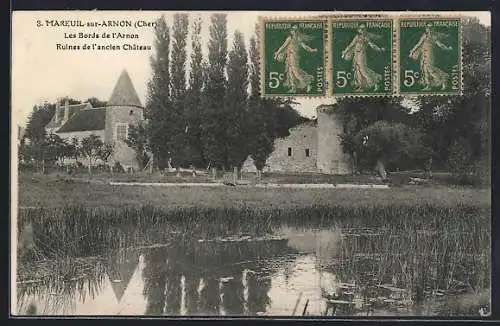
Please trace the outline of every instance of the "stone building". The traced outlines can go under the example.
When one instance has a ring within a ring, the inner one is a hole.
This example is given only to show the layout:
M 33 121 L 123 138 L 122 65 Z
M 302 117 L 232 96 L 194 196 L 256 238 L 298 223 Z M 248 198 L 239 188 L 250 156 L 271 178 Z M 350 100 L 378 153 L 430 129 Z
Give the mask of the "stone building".
M 342 148 L 339 137 L 343 131 L 343 124 L 331 110 L 332 106 L 322 105 L 317 108 L 317 118 L 299 125 L 291 129 L 289 137 L 276 139 L 274 145 L 274 150 L 266 161 L 266 166 L 264 171 L 269 172 L 304 173 L 347 174 L 352 173 L 352 164 L 348 155 L 344 154 Z M 248 172 L 255 172 L 256 169 L 250 156 L 245 162 L 243 166 L 243 171 Z
M 58 101 L 54 115 L 46 128 L 47 133 L 54 133 L 69 141 L 73 138 L 77 138 L 80 142 L 84 137 L 91 135 L 99 136 L 105 142 L 114 143 L 114 151 L 112 156 L 109 161 L 112 163 L 118 162 L 126 169 L 139 167 L 135 155 L 135 151 L 127 145 L 124 141 L 128 136 L 129 125 L 136 125 L 144 119 L 143 114 L 143 107 L 127 72 L 123 70 L 105 107 L 94 107 L 89 103 L 70 105 L 67 99 L 63 101 Z M 86 162 L 83 158 L 81 162 Z

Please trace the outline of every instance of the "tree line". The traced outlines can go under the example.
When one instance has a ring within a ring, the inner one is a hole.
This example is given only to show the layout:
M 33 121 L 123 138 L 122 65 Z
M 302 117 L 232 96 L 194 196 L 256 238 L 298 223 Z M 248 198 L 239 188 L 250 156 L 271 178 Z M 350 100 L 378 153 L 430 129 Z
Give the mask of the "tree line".
M 201 43 L 201 19 L 195 19 L 190 26 L 187 14 L 175 14 L 170 26 L 163 16 L 157 20 L 155 31 L 155 55 L 151 58 L 152 76 L 148 84 L 148 94 L 145 109 L 145 123 L 139 126 L 131 126 L 129 144 L 136 149 L 138 156 L 142 157 L 148 152 L 153 154 L 155 164 L 161 169 L 168 167 L 170 163 L 174 168 L 187 167 L 229 169 L 236 167 L 241 168 L 245 160 L 250 156 L 259 170 L 263 169 L 267 158 L 274 149 L 273 145 L 276 138 L 287 136 L 290 128 L 306 120 L 291 107 L 292 101 L 284 99 L 261 99 L 259 92 L 259 53 L 257 27 L 250 39 L 248 50 L 243 34 L 238 30 L 234 32 L 232 45 L 228 46 L 227 18 L 225 14 L 212 14 L 209 28 L 208 60 L 204 60 Z M 189 61 L 187 55 L 188 31 L 191 27 L 191 52 Z M 185 69 L 189 63 L 189 75 Z
M 48 164 L 52 166 L 55 164 L 65 165 L 68 172 L 70 166 L 64 161 L 73 160 L 74 166 L 82 166 L 86 163 L 90 175 L 92 172 L 92 166 L 99 160 L 104 164 L 109 164 L 109 162 L 114 150 L 114 144 L 107 142 L 103 142 L 99 136 L 92 134 L 81 139 L 74 137 L 68 140 L 62 138 L 56 134 L 51 133 L 41 139 L 34 142 L 20 142 L 18 155 L 20 166 L 29 166 L 34 162 L 36 170 L 45 173 L 45 169 Z M 85 162 L 79 162 L 80 158 L 84 158 Z

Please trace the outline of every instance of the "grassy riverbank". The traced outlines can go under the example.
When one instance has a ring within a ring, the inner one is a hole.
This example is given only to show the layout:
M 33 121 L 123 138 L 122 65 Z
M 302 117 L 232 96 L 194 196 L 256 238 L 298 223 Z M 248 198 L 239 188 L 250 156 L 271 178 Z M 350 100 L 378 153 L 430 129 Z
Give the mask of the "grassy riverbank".
M 377 206 L 398 205 L 425 205 L 452 206 L 460 204 L 465 204 L 488 208 L 491 204 L 490 190 L 464 187 L 430 186 L 407 186 L 388 189 L 265 189 L 248 186 L 207 188 L 195 187 L 179 187 L 113 186 L 103 183 L 95 183 L 72 181 L 66 181 L 62 178 L 58 178 L 35 175 L 20 175 L 18 185 L 18 202 L 20 207 L 61 207 L 67 205 L 83 205 L 89 207 L 114 207 L 151 205 L 158 207 L 261 207 L 307 207 L 313 205 L 333 205 L 348 206 L 371 205 Z

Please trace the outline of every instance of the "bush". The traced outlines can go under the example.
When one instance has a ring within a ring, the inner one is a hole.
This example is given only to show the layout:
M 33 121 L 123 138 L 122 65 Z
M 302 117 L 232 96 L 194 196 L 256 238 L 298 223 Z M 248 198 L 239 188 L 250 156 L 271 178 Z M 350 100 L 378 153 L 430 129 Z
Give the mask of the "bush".
M 450 151 L 448 159 L 448 166 L 453 173 L 456 181 L 458 184 L 467 185 L 471 185 L 490 184 L 490 170 L 489 161 L 485 159 L 478 159 L 473 156 L 473 151 L 469 141 L 464 138 L 460 138 L 450 147 Z

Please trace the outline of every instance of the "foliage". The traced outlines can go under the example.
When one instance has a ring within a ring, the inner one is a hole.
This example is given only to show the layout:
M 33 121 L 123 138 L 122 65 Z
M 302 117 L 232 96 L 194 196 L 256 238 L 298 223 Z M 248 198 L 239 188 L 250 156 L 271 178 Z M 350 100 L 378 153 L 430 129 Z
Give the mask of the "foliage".
M 143 123 L 136 125 L 129 125 L 129 130 L 128 137 L 125 141 L 126 144 L 133 149 L 134 149 L 137 161 L 141 170 L 145 167 L 150 158 L 148 152 L 149 150 L 148 137 L 147 133 L 148 129 Z
M 45 128 L 55 114 L 56 103 L 44 102 L 43 104 L 35 105 L 26 125 L 25 138 L 29 139 L 33 142 L 37 142 L 45 137 Z M 70 105 L 82 103 L 79 101 L 68 97 L 68 101 Z
M 258 37 L 258 25 L 256 25 L 256 30 L 250 41 L 249 58 L 250 56 L 250 80 L 251 92 L 248 109 L 248 118 L 247 123 L 250 130 L 248 140 L 248 150 L 257 170 L 261 171 L 265 166 L 267 159 L 274 149 L 274 145 L 275 121 L 273 111 L 267 111 L 270 106 L 265 104 L 269 101 L 264 101 L 260 96 L 260 65 L 259 50 L 257 41 Z
M 269 128 L 267 119 L 264 117 L 267 112 L 263 112 L 267 107 L 260 102 L 262 101 L 254 101 L 249 108 L 249 125 L 252 126 L 253 135 L 249 139 L 248 150 L 249 148 L 250 155 L 253 160 L 257 170 L 262 171 L 265 166 L 267 159 L 274 149 L 274 143 L 272 135 L 269 134 L 268 130 Z
M 99 136 L 92 134 L 82 139 L 81 144 L 81 153 L 87 158 L 88 162 L 89 173 L 91 173 L 91 166 L 95 163 L 97 159 L 99 159 L 103 156 L 107 158 L 111 155 L 108 151 L 107 145 L 103 142 Z
M 401 99 L 397 98 L 342 98 L 337 104 L 333 106 L 331 113 L 336 114 L 341 120 L 344 126 L 344 130 L 340 137 L 344 152 L 357 157 L 362 154 L 356 152 L 357 147 L 355 139 L 356 135 L 363 129 L 380 120 L 391 122 L 407 123 L 409 120 L 409 109 L 401 105 Z M 358 158 L 363 160 L 363 156 Z
M 358 164 L 365 166 L 374 166 L 379 161 L 385 165 L 396 164 L 405 161 L 413 161 L 421 159 L 423 153 L 422 138 L 422 134 L 402 123 L 389 122 L 380 120 L 359 131 L 354 138 L 353 144 L 355 152 L 359 154 L 359 159 Z
M 76 161 L 78 161 L 78 157 L 80 156 L 81 151 L 81 147 L 79 139 L 77 137 L 73 137 L 70 142 L 71 148 L 70 157 L 72 158 Z
M 55 134 L 49 134 L 46 138 L 46 145 L 48 156 L 52 159 L 56 161 L 62 161 L 66 158 L 72 157 L 71 156 L 73 149 L 71 144 L 70 144 L 59 136 Z
M 184 110 L 186 90 L 186 68 L 185 70 L 187 56 L 186 51 L 188 28 L 188 14 L 175 14 L 172 30 L 172 38 L 171 61 L 170 71 L 171 77 L 171 87 L 170 100 L 172 104 L 171 108 L 167 112 L 166 120 L 168 124 L 164 128 L 163 132 L 167 135 L 167 147 L 174 167 L 179 167 L 183 164 L 185 157 L 185 151 L 187 140 L 185 131 L 187 126 L 184 120 Z
M 490 28 L 482 25 L 474 17 L 464 20 L 463 29 L 463 72 L 464 96 L 442 97 L 420 97 L 415 101 L 419 109 L 414 115 L 413 125 L 426 133 L 425 143 L 427 147 L 431 148 L 434 154 L 434 161 L 437 167 L 446 168 L 453 166 L 457 168 L 457 158 L 456 151 L 461 152 L 467 157 L 465 165 L 472 164 L 471 160 L 477 163 L 489 160 L 491 145 L 489 141 L 490 137 L 491 123 L 490 118 L 491 112 L 491 53 Z M 490 167 L 485 167 L 481 169 L 469 172 L 481 172 L 487 175 Z
M 35 105 L 31 114 L 28 120 L 24 137 L 31 140 L 32 142 L 36 142 L 44 138 L 45 134 L 45 127 L 50 121 L 54 115 L 56 106 L 57 105 L 46 102 L 41 105 Z
M 155 30 L 155 57 L 151 57 L 152 77 L 148 84 L 148 93 L 145 111 L 145 117 L 148 121 L 147 128 L 147 133 L 149 137 L 149 143 L 157 164 L 161 168 L 166 168 L 169 156 L 169 150 L 168 145 L 169 141 L 168 134 L 169 126 L 173 124 L 169 119 L 169 113 L 172 108 L 172 104 L 170 100 L 170 57 L 170 31 L 163 15 L 156 21 Z
M 206 166 L 206 161 L 204 156 L 201 135 L 201 98 L 203 83 L 203 74 L 204 70 L 200 36 L 201 30 L 201 18 L 198 18 L 193 21 L 191 37 L 191 48 L 189 86 L 185 99 L 185 104 L 184 119 L 187 125 L 186 136 L 187 138 L 185 154 L 185 164 L 205 168 Z
M 87 102 L 91 104 L 93 108 L 107 107 L 107 101 L 102 101 L 99 99 L 95 97 L 90 97 L 92 98 L 89 98 L 85 101 L 83 102 Z
M 247 143 L 251 131 L 246 123 L 248 115 L 248 81 L 249 77 L 248 68 L 248 56 L 245 45 L 243 34 L 237 30 L 234 33 L 232 49 L 229 53 L 229 60 L 227 70 L 228 79 L 227 88 L 224 104 L 226 125 L 225 131 L 225 154 L 227 167 L 241 167 L 248 156 L 248 148 Z
M 36 162 L 37 164 L 41 163 L 43 167 L 47 163 L 63 162 L 64 159 L 73 157 L 74 148 L 72 144 L 63 139 L 59 136 L 51 133 L 36 141 L 27 143 L 20 144 L 19 148 L 18 157 L 19 161 L 23 163 Z
M 97 155 L 99 159 L 103 162 L 108 162 L 112 155 L 114 151 L 114 144 L 108 142 L 104 142 L 100 148 L 99 149 Z
M 227 19 L 226 14 L 213 14 L 211 17 L 211 24 L 209 28 L 208 59 L 208 63 L 205 67 L 206 73 L 206 80 L 202 94 L 202 102 L 201 106 L 203 109 L 200 115 L 202 135 L 203 151 L 207 160 L 211 165 L 219 168 L 223 168 L 227 167 L 227 159 L 225 149 L 223 145 L 226 141 L 225 136 L 225 132 L 227 125 L 223 110 L 220 109 L 224 107 L 224 99 L 226 94 L 227 82 L 225 75 L 227 60 Z
M 470 146 L 470 142 L 466 138 L 462 137 L 457 140 L 454 143 L 449 149 L 448 166 L 451 171 L 454 172 L 459 179 L 462 183 L 466 183 L 470 181 L 470 177 L 475 167 L 475 163 Z
M 307 117 L 301 116 L 292 106 L 289 100 L 278 98 L 273 99 L 269 99 L 262 101 L 263 105 L 267 108 L 266 111 L 272 113 L 270 118 L 274 120 L 269 126 L 268 130 L 274 138 L 284 138 L 290 135 L 289 130 L 294 127 L 303 123 L 310 121 Z
M 171 75 L 171 98 L 174 104 L 181 103 L 183 99 L 186 88 L 186 75 L 185 66 L 187 58 L 186 50 L 188 30 L 188 14 L 175 14 L 172 29 L 172 38 L 171 61 L 170 73 Z

